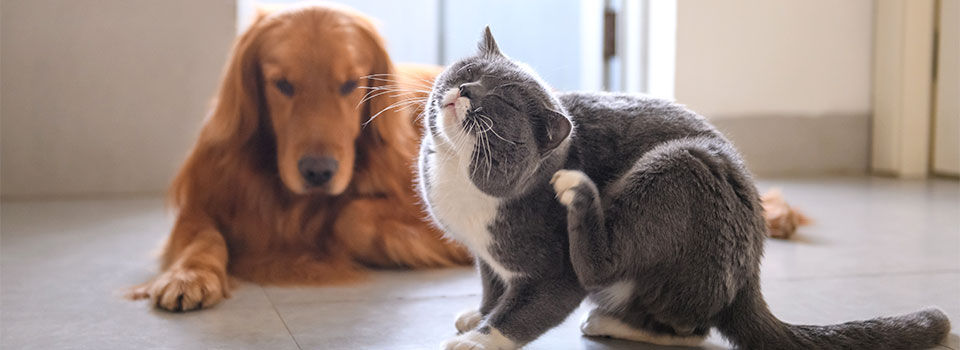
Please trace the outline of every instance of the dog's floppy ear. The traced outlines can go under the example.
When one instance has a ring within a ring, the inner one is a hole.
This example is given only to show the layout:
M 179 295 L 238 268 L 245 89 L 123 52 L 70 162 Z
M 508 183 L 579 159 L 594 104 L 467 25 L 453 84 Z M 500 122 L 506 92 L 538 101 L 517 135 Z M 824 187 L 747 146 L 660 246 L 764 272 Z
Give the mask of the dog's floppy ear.
M 263 30 L 263 21 L 268 12 L 258 11 L 254 23 L 250 25 L 246 32 L 236 39 L 227 65 L 224 71 L 221 83 L 213 111 L 206 122 L 200 137 L 215 144 L 226 143 L 237 145 L 244 143 L 252 137 L 258 127 L 261 115 L 264 111 L 263 95 L 259 59 L 257 53 L 259 45 L 259 37 Z
M 408 103 L 411 96 L 402 92 L 394 93 L 377 93 L 383 90 L 394 90 L 401 89 L 396 71 L 381 39 L 371 21 L 363 19 L 358 24 L 367 40 L 368 49 L 373 53 L 373 66 L 366 79 L 368 90 L 372 93 L 361 110 L 361 120 L 364 125 L 360 138 L 362 142 L 366 142 L 368 147 L 391 147 L 399 150 L 407 148 L 406 144 L 416 138 L 416 131 L 410 120 L 402 114 L 410 109 Z

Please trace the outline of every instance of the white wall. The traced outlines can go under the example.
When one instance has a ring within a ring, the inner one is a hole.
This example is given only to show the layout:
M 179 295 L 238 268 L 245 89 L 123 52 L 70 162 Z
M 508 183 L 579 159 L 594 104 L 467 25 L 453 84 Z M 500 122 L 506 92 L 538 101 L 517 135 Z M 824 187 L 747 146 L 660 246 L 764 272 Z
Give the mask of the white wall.
M 0 15 L 1 75 L 2 155 L 2 195 L 7 196 L 159 192 L 165 189 L 194 139 L 215 89 L 235 31 L 235 0 L 203 1 L 179 0 L 147 1 L 111 0 L 3 0 Z
M 802 116 L 868 114 L 871 108 L 871 81 L 873 0 L 750 0 L 728 1 L 702 0 L 679 0 L 678 5 L 677 32 L 676 100 L 710 117 L 726 117 L 768 115 Z

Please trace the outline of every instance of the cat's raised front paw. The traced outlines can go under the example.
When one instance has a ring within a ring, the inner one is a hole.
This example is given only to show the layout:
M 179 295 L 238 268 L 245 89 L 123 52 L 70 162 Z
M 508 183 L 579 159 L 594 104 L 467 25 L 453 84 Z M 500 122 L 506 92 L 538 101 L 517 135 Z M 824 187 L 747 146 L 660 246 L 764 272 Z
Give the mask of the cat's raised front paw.
M 460 313 L 456 316 L 455 325 L 458 333 L 463 333 L 476 328 L 482 319 L 482 314 L 478 310 L 474 309 L 469 309 L 471 310 L 466 310 Z
M 483 334 L 478 330 L 473 330 L 453 338 L 443 343 L 440 349 L 449 350 L 508 350 L 517 349 L 518 345 L 505 336 L 495 328 L 489 327 L 489 332 Z
M 558 170 L 553 176 L 550 182 L 552 184 L 557 195 L 558 200 L 563 204 L 568 206 L 572 203 L 576 196 L 576 190 L 573 188 L 590 179 L 583 172 L 576 170 Z

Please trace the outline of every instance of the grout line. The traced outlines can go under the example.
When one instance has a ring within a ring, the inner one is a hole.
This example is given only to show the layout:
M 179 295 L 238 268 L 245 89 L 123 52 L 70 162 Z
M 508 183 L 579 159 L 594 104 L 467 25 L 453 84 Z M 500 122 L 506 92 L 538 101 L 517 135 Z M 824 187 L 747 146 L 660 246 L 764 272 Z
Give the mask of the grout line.
M 298 349 L 303 350 L 303 347 L 299 343 L 287 324 L 285 320 L 279 312 L 276 306 L 270 298 L 265 289 L 260 286 L 258 286 L 266 299 L 267 299 L 273 309 L 275 313 L 278 317 L 286 330 L 287 330 L 288 334 L 294 342 Z
M 763 280 L 767 282 L 798 282 L 822 280 L 835 280 L 886 277 L 891 276 L 914 276 L 944 274 L 955 274 L 960 273 L 959 269 L 945 269 L 943 270 L 919 271 L 907 271 L 888 273 L 867 273 L 836 276 L 816 276 L 784 279 L 770 278 Z M 401 301 L 419 301 L 437 299 L 474 297 L 480 295 L 480 293 L 466 293 L 464 294 L 449 294 L 429 296 L 415 296 L 411 297 L 403 296 L 399 296 L 383 298 L 373 298 L 337 299 L 319 300 L 303 302 L 298 301 L 286 302 L 282 304 L 291 305 L 318 303 L 330 304 L 335 303 L 368 302 Z M 276 309 L 274 302 L 268 298 L 271 304 Z
M 853 278 L 851 279 L 862 278 L 869 278 L 891 276 L 931 275 L 934 274 L 953 274 L 960 273 L 960 269 L 949 269 L 928 270 L 920 271 L 908 271 L 886 272 L 879 272 L 857 273 L 847 275 L 825 276 L 814 276 L 778 278 L 768 278 L 764 281 L 787 282 L 821 280 L 831 280 Z
M 938 344 L 936 348 L 943 348 L 953 350 L 957 350 L 944 344 Z
M 444 295 L 407 297 L 403 296 L 383 298 L 369 298 L 347 299 L 335 299 L 311 301 L 299 302 L 301 301 L 295 301 L 283 303 L 285 305 L 294 305 L 318 303 L 327 304 L 341 303 L 362 302 L 373 302 L 396 301 L 419 301 L 450 298 L 462 298 L 480 296 L 482 295 L 479 293 L 470 293 L 466 294 Z
M 134 200 L 158 199 L 163 200 L 166 198 L 163 192 L 156 192 L 149 191 L 145 192 L 130 192 L 108 193 L 90 193 L 68 194 L 47 194 L 25 195 L 0 195 L 0 201 L 14 203 L 47 202 L 69 202 L 92 201 L 111 201 Z
M 879 272 L 832 276 L 815 276 L 792 278 L 768 278 L 763 281 L 770 282 L 798 282 L 822 280 L 835 280 L 884 277 L 891 276 L 899 276 L 947 274 L 955 274 L 960 273 L 960 269 L 944 269 L 942 270 L 918 271 L 905 271 L 889 273 Z M 381 298 L 356 298 L 320 300 L 303 302 L 297 301 L 282 303 L 286 305 L 292 305 L 312 303 L 339 303 L 362 302 L 405 301 L 419 301 L 435 299 L 454 298 L 460 298 L 480 296 L 479 292 L 474 293 L 454 294 L 448 294 L 428 296 L 400 296 Z M 274 305 L 272 300 L 270 300 L 272 306 Z

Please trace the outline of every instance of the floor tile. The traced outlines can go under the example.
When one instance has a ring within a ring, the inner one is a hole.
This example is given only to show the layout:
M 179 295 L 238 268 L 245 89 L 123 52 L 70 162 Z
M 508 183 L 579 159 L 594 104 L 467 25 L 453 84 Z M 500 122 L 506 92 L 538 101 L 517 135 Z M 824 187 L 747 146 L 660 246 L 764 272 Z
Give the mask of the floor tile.
M 793 241 L 768 240 L 763 272 L 766 279 L 790 279 L 823 276 L 840 276 L 939 271 L 960 272 L 960 183 L 951 180 L 905 181 L 881 178 L 828 178 L 762 181 L 759 186 L 761 190 L 777 187 L 782 188 L 786 199 L 813 219 L 813 224 L 802 228 Z
M 125 287 L 148 280 L 156 263 L 149 255 L 165 235 L 169 224 L 159 199 L 135 200 L 42 202 L 2 202 L 0 265 L 1 286 L 0 345 L 5 349 L 49 349 L 72 348 L 109 349 L 153 348 L 182 349 L 186 348 L 223 349 L 249 348 L 295 349 L 296 345 L 261 288 L 251 284 L 243 284 L 226 303 L 208 311 L 177 314 L 154 310 L 147 303 L 124 300 L 121 295 Z

